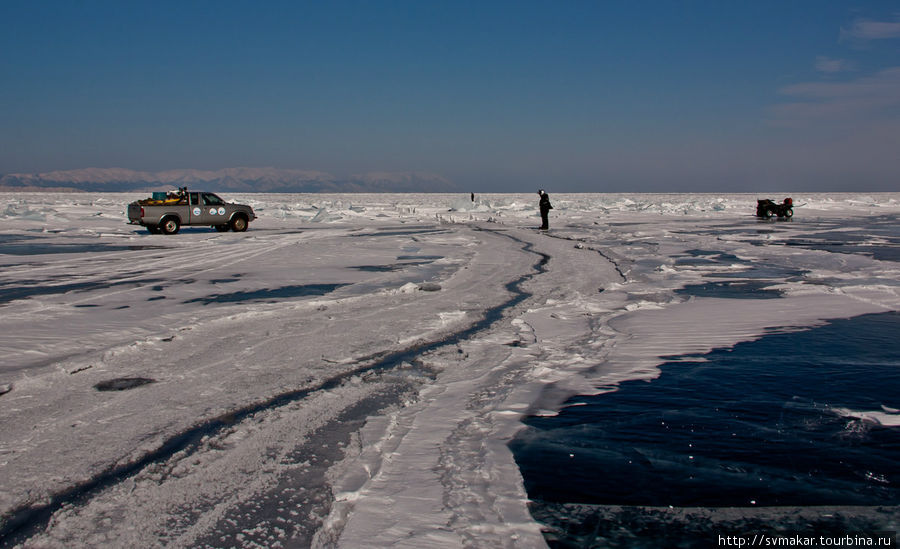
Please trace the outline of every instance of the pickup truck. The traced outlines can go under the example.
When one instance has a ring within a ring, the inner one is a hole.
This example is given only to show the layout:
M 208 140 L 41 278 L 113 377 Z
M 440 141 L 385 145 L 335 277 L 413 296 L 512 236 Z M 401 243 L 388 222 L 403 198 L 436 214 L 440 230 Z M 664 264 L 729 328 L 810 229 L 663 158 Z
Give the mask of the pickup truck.
M 236 232 L 246 231 L 250 222 L 257 217 L 250 206 L 226 202 L 214 193 L 206 192 L 187 191 L 187 188 L 181 188 L 176 192 L 154 193 L 153 198 L 135 201 L 128 205 L 129 224 L 143 225 L 151 234 L 176 234 L 182 226 L 210 226 L 221 232 L 232 230 Z

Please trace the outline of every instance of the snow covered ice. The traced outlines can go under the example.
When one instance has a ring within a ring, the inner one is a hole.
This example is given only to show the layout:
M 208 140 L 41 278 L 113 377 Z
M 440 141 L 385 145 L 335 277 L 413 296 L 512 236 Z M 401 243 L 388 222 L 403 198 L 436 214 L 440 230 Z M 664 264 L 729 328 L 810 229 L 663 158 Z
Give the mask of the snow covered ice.
M 153 235 L 124 221 L 127 202 L 144 197 L 133 193 L 0 193 L 0 544 L 48 547 L 142 546 L 545 547 L 540 526 L 529 513 L 521 476 L 508 445 L 526 414 L 554 414 L 569 395 L 602 393 L 627 380 L 656 378 L 665 357 L 706 352 L 759 338 L 769 330 L 803 329 L 833 319 L 900 310 L 900 193 L 793 195 L 796 217 L 789 221 L 755 219 L 756 195 L 564 195 L 551 192 L 550 233 L 538 232 L 537 195 L 457 195 L 413 194 L 331 195 L 225 194 L 225 199 L 252 205 L 259 217 L 246 233 L 218 233 L 208 228 L 185 228 L 176 236 Z M 896 428 L 900 423 L 896 406 L 868 410 L 833 409 L 836 416 Z M 714 290 L 736 286 L 773 299 L 720 298 Z

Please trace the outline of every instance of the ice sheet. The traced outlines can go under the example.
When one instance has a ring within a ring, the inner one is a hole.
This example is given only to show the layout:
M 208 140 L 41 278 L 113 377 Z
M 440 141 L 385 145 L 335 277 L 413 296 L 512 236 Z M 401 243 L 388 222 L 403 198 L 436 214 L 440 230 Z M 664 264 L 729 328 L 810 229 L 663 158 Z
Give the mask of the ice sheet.
M 541 531 L 529 514 L 520 477 L 506 445 L 526 413 L 553 413 L 570 394 L 608 391 L 624 379 L 653 379 L 664 356 L 696 353 L 759 337 L 768 330 L 795 329 L 830 319 L 899 309 L 899 264 L 871 251 L 899 246 L 888 221 L 900 217 L 900 194 L 794 194 L 796 217 L 790 222 L 756 220 L 754 195 L 553 195 L 550 233 L 538 232 L 537 195 L 428 195 L 309 195 L 233 194 L 224 198 L 253 205 L 259 217 L 246 233 L 220 233 L 204 228 L 186 228 L 177 236 L 154 235 L 124 223 L 126 202 L 144 197 L 126 193 L 0 193 L 0 389 L 1 514 L 6 538 L 47 546 L 90 546 L 114 540 L 134 545 L 256 545 L 542 546 Z M 676 293 L 691 284 L 717 283 L 712 289 L 751 279 L 751 300 Z M 153 381 L 125 391 L 97 391 L 96 384 L 136 376 Z M 889 411 L 836 411 L 891 425 Z M 835 235 L 867 234 L 877 218 L 879 232 L 862 246 Z M 753 288 L 778 290 L 776 299 L 752 299 Z M 14 516 L 30 527 L 13 534 Z M 497 317 L 466 333 L 490 311 Z M 32 510 L 53 513 L 49 525 Z M 189 432 L 191 441 L 167 450 Z

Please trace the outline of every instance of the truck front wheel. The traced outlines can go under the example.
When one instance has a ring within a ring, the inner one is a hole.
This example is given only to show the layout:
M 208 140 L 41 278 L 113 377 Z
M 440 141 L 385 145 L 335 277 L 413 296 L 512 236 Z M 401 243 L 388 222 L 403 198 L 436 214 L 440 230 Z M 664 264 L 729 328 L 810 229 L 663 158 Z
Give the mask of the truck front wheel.
M 163 234 L 169 235 L 173 235 L 177 233 L 180 228 L 180 224 L 177 218 L 171 217 L 167 217 L 160 223 L 159 227 Z
M 232 230 L 235 232 L 242 232 L 246 231 L 248 226 L 248 222 L 246 218 L 242 216 L 236 216 L 231 223 Z

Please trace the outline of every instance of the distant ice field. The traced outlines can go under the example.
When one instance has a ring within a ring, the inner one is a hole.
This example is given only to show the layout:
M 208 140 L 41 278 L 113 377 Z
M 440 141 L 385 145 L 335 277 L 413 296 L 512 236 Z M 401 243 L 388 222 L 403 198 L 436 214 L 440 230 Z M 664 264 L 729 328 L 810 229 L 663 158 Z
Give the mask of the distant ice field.
M 499 195 L 370 194 L 356 195 L 222 194 L 225 199 L 252 205 L 259 217 L 244 234 L 189 227 L 169 237 L 126 224 L 125 205 L 145 195 L 132 193 L 0 193 L 0 527 L 0 546 L 347 547 L 529 547 L 604 544 L 615 547 L 668 527 L 688 545 L 703 546 L 713 525 L 767 524 L 774 528 L 897 529 L 896 459 L 898 430 L 896 317 L 900 306 L 900 193 L 736 195 L 551 194 L 550 231 L 538 231 L 537 194 Z M 795 200 L 793 220 L 755 218 L 756 198 L 784 199 Z

